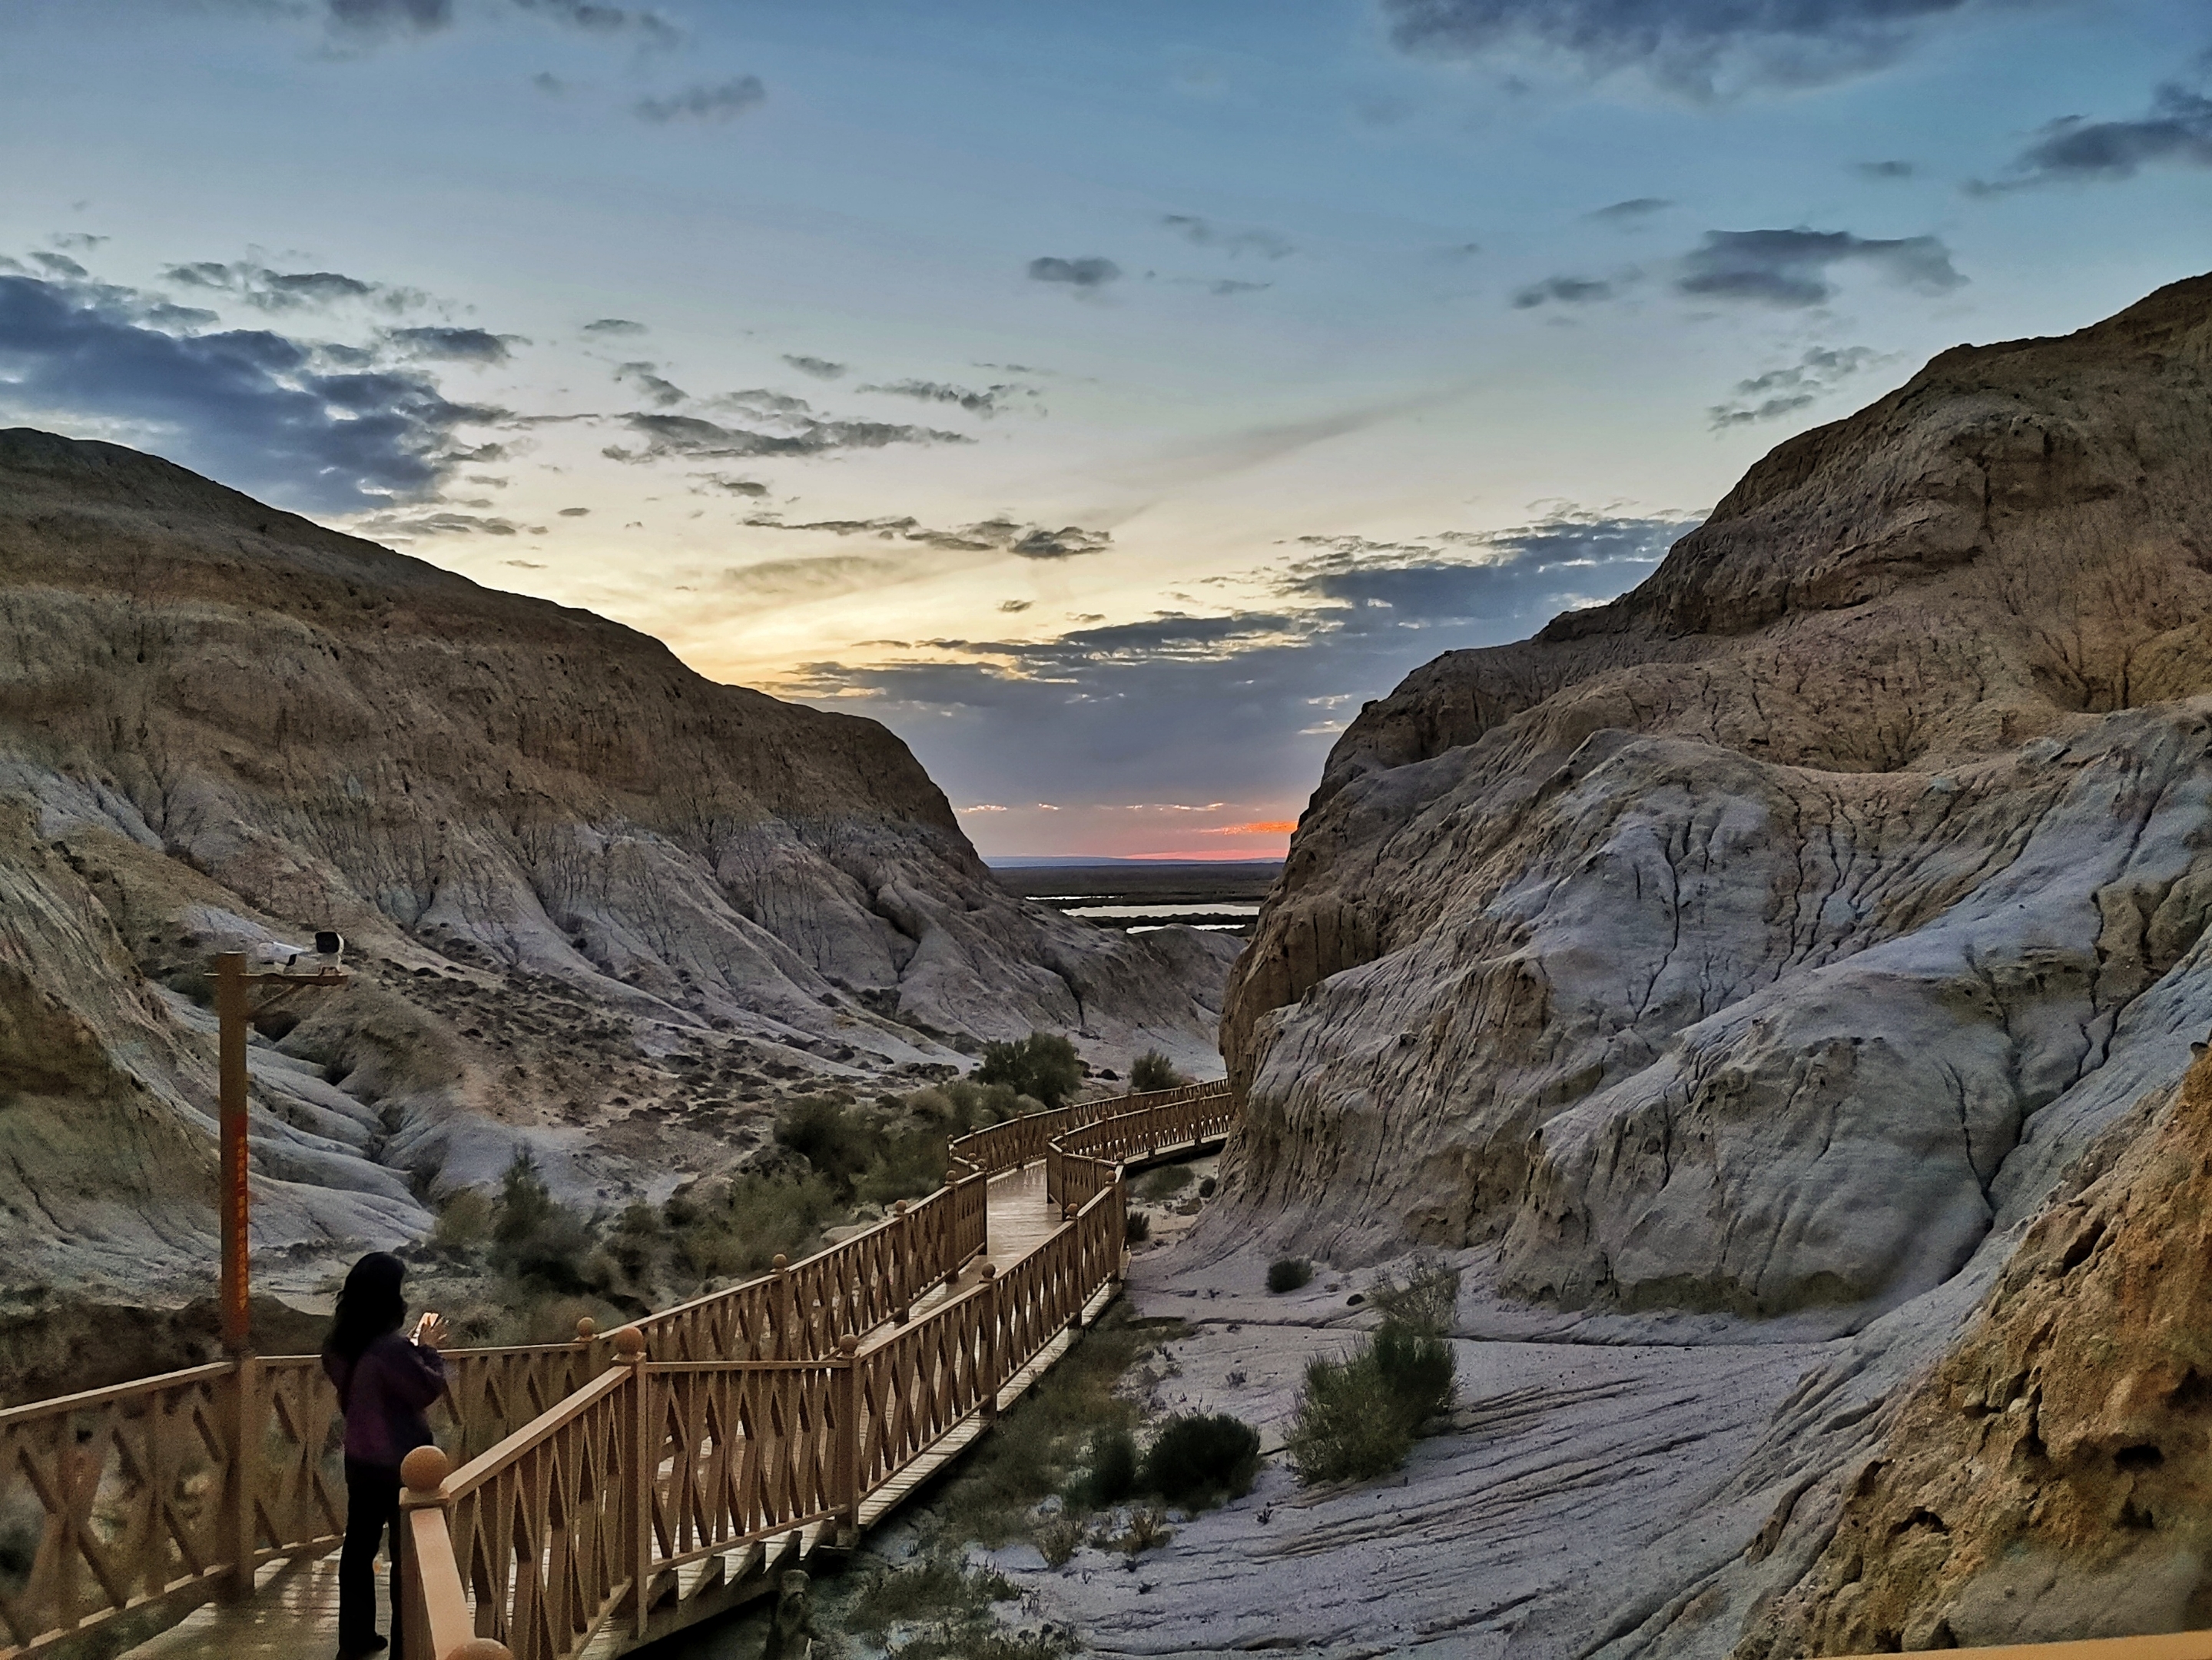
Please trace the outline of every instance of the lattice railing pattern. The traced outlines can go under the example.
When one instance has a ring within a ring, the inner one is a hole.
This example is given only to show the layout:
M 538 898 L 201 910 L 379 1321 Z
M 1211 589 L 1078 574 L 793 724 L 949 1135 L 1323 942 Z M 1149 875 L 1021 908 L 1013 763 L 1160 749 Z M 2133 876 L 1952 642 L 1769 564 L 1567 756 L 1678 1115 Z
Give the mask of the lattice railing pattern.
M 970 1415 L 1003 1382 L 996 1360 L 998 1281 L 989 1280 L 857 1358 L 854 1387 L 861 1418 L 858 1484 L 862 1498 L 881 1487 Z
M 0 1560 L 0 1657 L 30 1653 L 106 1623 L 120 1614 L 173 1597 L 200 1597 L 232 1570 L 240 1549 L 229 1493 L 237 1419 L 229 1365 L 215 1365 L 0 1412 L 0 1540 L 10 1548 Z
M 624 1548 L 636 1473 L 633 1368 L 622 1367 L 589 1383 L 527 1429 L 453 1473 L 445 1484 L 447 1536 L 472 1608 L 475 1633 L 504 1643 L 517 1660 L 567 1660 L 586 1647 L 631 1584 L 631 1555 Z M 446 1653 L 432 1637 L 428 1652 Z
M 650 1365 L 641 1383 L 647 1402 L 647 1456 L 653 1457 L 650 1560 L 656 1573 L 754 1539 L 769 1537 L 836 1513 L 847 1503 L 839 1469 L 842 1365 L 810 1361 L 757 1364 L 743 1366 Z
M 244 1374 L 250 1397 L 245 1423 L 249 1438 L 255 1501 L 252 1531 L 256 1562 L 325 1548 L 338 1542 L 343 1533 L 343 1420 L 318 1357 L 277 1357 L 250 1363 Z

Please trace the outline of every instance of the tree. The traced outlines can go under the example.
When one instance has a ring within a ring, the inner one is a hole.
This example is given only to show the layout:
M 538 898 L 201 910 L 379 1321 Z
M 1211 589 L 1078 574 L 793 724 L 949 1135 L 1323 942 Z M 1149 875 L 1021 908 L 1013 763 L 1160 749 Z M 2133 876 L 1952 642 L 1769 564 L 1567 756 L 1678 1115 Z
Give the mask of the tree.
M 1165 1055 L 1158 1050 L 1149 1050 L 1136 1058 L 1130 1068 L 1131 1093 L 1146 1093 L 1177 1088 L 1188 1082 Z
M 983 1084 L 1006 1084 L 1021 1094 L 1030 1096 L 1049 1109 L 1064 1105 L 1083 1082 L 1083 1065 L 1073 1043 L 1062 1035 L 1033 1031 L 1027 1038 L 1013 1042 L 988 1043 L 974 1077 Z

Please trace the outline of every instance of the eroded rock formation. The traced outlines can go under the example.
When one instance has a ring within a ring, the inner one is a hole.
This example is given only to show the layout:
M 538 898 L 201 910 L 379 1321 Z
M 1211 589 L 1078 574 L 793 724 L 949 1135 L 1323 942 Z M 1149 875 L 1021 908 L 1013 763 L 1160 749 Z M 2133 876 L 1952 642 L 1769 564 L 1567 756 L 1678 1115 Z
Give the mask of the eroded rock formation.
M 2179 1076 L 2212 1011 L 2212 278 L 2195 278 L 2073 337 L 1952 350 L 1869 409 L 1781 445 L 1631 595 L 1557 620 L 1528 642 L 1441 657 L 1362 714 L 1337 745 L 1234 984 L 1223 1041 L 1249 1104 L 1231 1189 L 1243 1226 L 1352 1256 L 1420 1242 L 1494 1247 L 1498 1285 L 1513 1296 L 1572 1306 L 1780 1311 L 1893 1306 L 1951 1276 L 1992 1229 L 2033 1213 L 2062 1170 L 2114 1114 Z
M 211 951 L 335 924 L 354 940 L 355 987 L 267 1024 L 253 1055 L 261 1246 L 316 1274 L 330 1255 L 420 1232 L 427 1195 L 496 1176 L 520 1140 L 534 1147 L 556 1184 L 584 1198 L 664 1191 L 687 1173 L 725 1166 L 765 1140 L 769 1106 L 787 1087 L 911 1085 L 982 1040 L 1064 1029 L 1106 1065 L 1158 1047 L 1194 1070 L 1209 1061 L 1230 940 L 1176 928 L 1134 937 L 1097 929 L 1010 896 L 980 863 L 942 796 L 901 742 L 874 722 L 799 708 L 696 675 L 658 642 L 587 613 L 502 593 L 275 510 L 144 454 L 22 430 L 0 433 L 0 1146 L 1 1284 L 204 1287 L 211 1189 L 212 1041 L 203 973 Z

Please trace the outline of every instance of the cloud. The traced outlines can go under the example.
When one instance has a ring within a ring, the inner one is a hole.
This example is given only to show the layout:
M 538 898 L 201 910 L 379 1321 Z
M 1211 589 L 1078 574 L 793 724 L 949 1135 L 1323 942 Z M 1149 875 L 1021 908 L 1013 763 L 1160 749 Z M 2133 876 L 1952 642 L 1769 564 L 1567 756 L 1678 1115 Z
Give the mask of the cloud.
M 1162 216 L 1159 223 L 1195 246 L 1218 249 L 1234 257 L 1251 253 L 1271 260 L 1284 258 L 1296 251 L 1293 245 L 1275 233 L 1257 228 L 1230 228 L 1196 216 L 1173 214 Z
M 1614 203 L 1590 212 L 1584 216 L 1593 222 L 1620 224 L 1637 223 L 1674 204 L 1670 199 L 1650 197 L 1638 197 Z
M 650 46 L 673 46 L 684 41 L 683 30 L 655 11 L 599 3 L 599 0 L 507 0 L 515 9 L 586 33 L 605 36 L 628 36 Z
M 2159 87 L 2148 112 L 2137 119 L 2093 122 L 2074 115 L 2045 125 L 2038 139 L 2011 162 L 2008 177 L 1996 182 L 1975 181 L 1967 187 L 1971 193 L 1986 195 L 2057 182 L 2103 182 L 2130 179 L 2148 164 L 2212 167 L 2212 100 L 2178 83 Z
M 1024 397 L 1036 398 L 1035 389 L 1012 384 L 995 384 L 980 391 L 939 382 L 907 380 L 890 383 L 864 385 L 856 389 L 860 392 L 883 393 L 956 406 L 968 412 L 988 417 L 1002 411 L 1013 401 Z
M 614 373 L 616 380 L 632 386 L 659 407 L 667 408 L 687 401 L 689 394 L 658 374 L 659 365 L 649 362 L 628 362 L 617 366 Z
M 1001 602 L 997 608 L 1001 613 L 1018 613 L 1026 611 L 1031 608 L 1034 601 L 1009 599 Z
M 1706 232 L 1703 243 L 1686 256 L 1675 287 L 1682 293 L 1698 297 L 1802 308 L 1826 302 L 1837 291 L 1828 275 L 1832 267 L 1844 264 L 1866 265 L 1893 283 L 1929 295 L 1953 291 L 1968 281 L 1953 266 L 1948 249 L 1940 239 L 1929 235 L 1897 239 L 1864 239 L 1847 232 L 1800 228 Z
M 1381 0 L 1395 45 L 1412 53 L 1459 59 L 1546 59 L 1590 80 L 1632 70 L 1675 94 L 1703 100 L 1755 88 L 1819 85 L 1869 73 L 1900 59 L 1915 47 L 1934 26 L 2004 10 L 2007 0 Z
M 1529 309 L 1552 303 L 1575 305 L 1590 304 L 1609 300 L 1616 296 L 1619 284 L 1612 280 L 1554 275 L 1516 291 L 1510 303 L 1516 309 Z
M 788 366 L 811 377 L 826 380 L 838 379 L 848 372 L 848 365 L 813 356 L 785 354 L 781 360 Z
M 1870 364 L 1888 361 L 1869 347 L 1856 346 L 1844 348 L 1815 347 L 1808 350 L 1796 362 L 1735 383 L 1731 398 L 1708 410 L 1713 428 L 1721 429 L 1784 417 L 1808 406 Z
M 360 301 L 397 313 L 427 304 L 428 297 L 419 289 L 378 283 L 328 271 L 280 272 L 251 259 L 232 262 L 202 261 L 171 265 L 162 271 L 165 280 L 182 287 L 228 295 L 264 312 L 281 313 Z
M 773 515 L 760 515 L 744 520 L 749 526 L 793 532 L 834 534 L 842 537 L 867 536 L 887 542 L 900 542 L 955 552 L 1004 552 L 1034 560 L 1056 560 L 1105 551 L 1111 544 L 1110 533 L 1069 525 L 1058 529 L 996 517 L 951 530 L 929 529 L 910 516 L 788 523 Z
M 648 332 L 647 325 L 628 319 L 609 317 L 596 319 L 582 325 L 582 331 L 601 337 L 635 336 Z
M 573 507 L 558 509 L 558 515 L 564 517 L 581 517 L 589 515 L 591 509 L 584 507 Z
M 1443 651 L 1524 637 L 1563 607 L 1605 600 L 1647 575 L 1688 520 L 1563 512 L 1534 524 L 1497 533 L 1451 532 L 1396 543 L 1322 535 L 1290 544 L 1285 559 L 1252 577 L 1256 603 L 1222 616 L 1167 614 L 1127 623 L 1083 625 L 1048 641 L 947 640 L 915 642 L 910 660 L 866 666 L 812 663 L 780 690 L 827 707 L 872 714 L 901 732 L 953 800 L 991 803 L 1050 800 L 1064 806 L 1174 800 L 1249 802 L 1242 816 L 1267 821 L 1310 790 L 1334 726 L 1316 714 L 1384 694 L 1410 670 Z
M 147 448 L 233 485 L 299 510 L 345 514 L 430 497 L 455 465 L 495 455 L 458 437 L 461 429 L 500 421 L 505 411 L 452 402 L 420 368 L 331 368 L 328 350 L 268 330 L 195 331 L 199 325 L 155 295 L 85 280 L 0 274 L 0 403 L 12 417 Z
M 413 514 L 379 513 L 356 521 L 353 527 L 356 533 L 376 539 L 406 541 L 453 535 L 480 534 L 504 537 L 520 534 L 520 526 L 503 518 L 488 518 L 453 511 L 441 510 Z M 519 561 L 505 561 L 509 564 L 524 563 Z
M 422 359 L 483 363 L 501 363 L 508 361 L 512 345 L 526 343 L 521 336 L 495 334 L 475 327 L 418 326 L 388 331 L 385 337 L 407 355 Z
M 757 76 L 746 75 L 714 84 L 697 84 L 664 98 L 646 97 L 638 100 L 632 108 L 640 119 L 659 125 L 687 120 L 726 123 L 766 101 L 766 88 Z
M 1272 287 L 1273 283 L 1231 279 L 1218 279 L 1205 284 L 1209 294 L 1218 296 L 1229 297 L 1244 294 L 1263 291 Z
M 906 443 L 973 443 L 965 435 L 918 426 L 860 421 L 823 420 L 807 417 L 790 421 L 788 431 L 762 431 L 724 425 L 696 417 L 637 411 L 622 418 L 629 429 L 645 441 L 642 449 L 627 450 L 611 445 L 601 452 L 609 459 L 629 464 L 665 459 L 691 461 L 817 454 L 836 450 L 871 449 Z
M 327 19 L 335 28 L 360 34 L 376 35 L 396 33 L 430 33 L 448 27 L 453 20 L 453 0 L 327 0 Z
M 1072 259 L 1056 257 L 1041 257 L 1031 260 L 1027 266 L 1027 274 L 1032 281 L 1070 285 L 1079 290 L 1094 290 L 1118 279 L 1123 274 L 1115 262 L 1100 256 L 1088 256 Z
M 1863 161 L 1854 164 L 1854 170 L 1866 179 L 1886 181 L 1899 180 L 1914 176 L 1917 171 L 1915 164 L 1906 160 L 1892 160 Z

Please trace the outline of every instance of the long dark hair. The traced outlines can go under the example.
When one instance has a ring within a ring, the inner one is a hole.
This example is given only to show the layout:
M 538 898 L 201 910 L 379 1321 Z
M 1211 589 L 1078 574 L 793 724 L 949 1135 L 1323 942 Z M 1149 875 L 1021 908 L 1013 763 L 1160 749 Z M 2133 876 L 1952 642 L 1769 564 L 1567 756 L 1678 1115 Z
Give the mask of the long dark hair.
M 349 1271 L 337 1298 L 333 1323 L 323 1347 L 323 1353 L 355 1362 L 376 1338 L 398 1329 L 407 1307 L 401 1291 L 406 1268 L 398 1257 L 386 1252 L 372 1252 L 360 1258 Z

